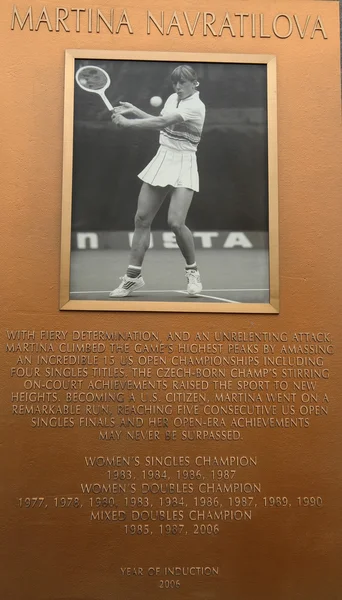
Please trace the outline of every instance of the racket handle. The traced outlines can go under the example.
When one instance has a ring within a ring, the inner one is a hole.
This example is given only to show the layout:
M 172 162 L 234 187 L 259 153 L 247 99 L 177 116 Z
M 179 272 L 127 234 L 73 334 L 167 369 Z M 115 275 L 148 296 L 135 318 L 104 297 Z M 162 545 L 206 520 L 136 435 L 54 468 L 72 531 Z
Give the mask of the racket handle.
M 104 92 L 103 91 L 100 95 L 103 101 L 108 109 L 108 110 L 112 111 L 114 107 L 112 105 L 106 96 Z

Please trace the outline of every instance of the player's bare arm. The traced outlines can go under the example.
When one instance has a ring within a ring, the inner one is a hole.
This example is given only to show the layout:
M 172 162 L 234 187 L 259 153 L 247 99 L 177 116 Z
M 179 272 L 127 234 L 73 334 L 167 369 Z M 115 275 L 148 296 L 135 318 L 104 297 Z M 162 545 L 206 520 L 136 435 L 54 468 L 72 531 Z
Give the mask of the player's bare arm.
M 118 106 L 114 107 L 113 111 L 113 115 L 115 116 L 120 114 L 125 116 L 132 115 L 137 118 L 141 119 L 142 118 L 146 118 L 154 116 L 150 114 L 149 114 L 130 103 L 128 102 L 120 101 Z
M 117 115 L 113 114 L 112 116 L 112 120 L 117 127 L 126 128 L 133 127 L 139 129 L 144 129 L 161 130 L 168 126 L 178 122 L 182 122 L 183 119 L 180 113 L 173 113 L 157 117 L 149 116 L 145 118 L 137 119 L 126 119 L 122 114 Z

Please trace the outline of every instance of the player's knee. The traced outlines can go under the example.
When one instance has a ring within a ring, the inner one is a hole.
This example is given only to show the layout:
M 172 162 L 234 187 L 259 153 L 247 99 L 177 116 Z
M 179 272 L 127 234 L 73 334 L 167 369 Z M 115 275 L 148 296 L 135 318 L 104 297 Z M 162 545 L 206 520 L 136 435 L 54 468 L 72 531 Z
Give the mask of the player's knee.
M 148 215 L 144 215 L 137 213 L 135 216 L 135 227 L 141 229 L 148 229 L 151 225 L 152 220 Z
M 178 219 L 177 217 L 169 216 L 168 219 L 168 225 L 173 233 L 177 234 L 176 235 L 181 232 L 183 227 L 184 227 L 184 223 L 183 220 Z

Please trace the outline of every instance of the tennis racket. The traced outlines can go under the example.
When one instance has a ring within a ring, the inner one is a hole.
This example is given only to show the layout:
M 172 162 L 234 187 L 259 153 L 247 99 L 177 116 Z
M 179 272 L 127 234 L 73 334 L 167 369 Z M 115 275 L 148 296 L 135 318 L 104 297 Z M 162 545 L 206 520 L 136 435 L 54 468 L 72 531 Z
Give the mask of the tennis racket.
M 84 66 L 78 69 L 75 76 L 76 81 L 80 88 L 85 91 L 98 94 L 101 98 L 108 109 L 109 110 L 114 110 L 112 105 L 106 96 L 105 93 L 111 82 L 109 75 L 105 70 L 97 66 L 90 65 L 88 66 Z

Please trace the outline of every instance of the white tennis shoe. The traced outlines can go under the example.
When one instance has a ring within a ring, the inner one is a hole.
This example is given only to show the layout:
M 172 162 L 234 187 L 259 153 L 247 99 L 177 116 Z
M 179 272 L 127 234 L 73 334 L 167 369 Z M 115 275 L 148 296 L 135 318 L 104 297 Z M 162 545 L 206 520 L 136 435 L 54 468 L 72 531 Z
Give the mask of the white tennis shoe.
M 134 291 L 139 289 L 145 285 L 145 283 L 141 275 L 135 278 L 131 278 L 126 275 L 122 276 L 124 277 L 120 277 L 122 283 L 117 288 L 110 292 L 109 297 L 125 297 L 129 295 Z
M 197 295 L 202 291 L 203 287 L 201 282 L 200 275 L 199 271 L 194 269 L 186 269 L 186 277 L 188 282 L 187 287 L 187 293 L 191 296 L 195 296 Z

